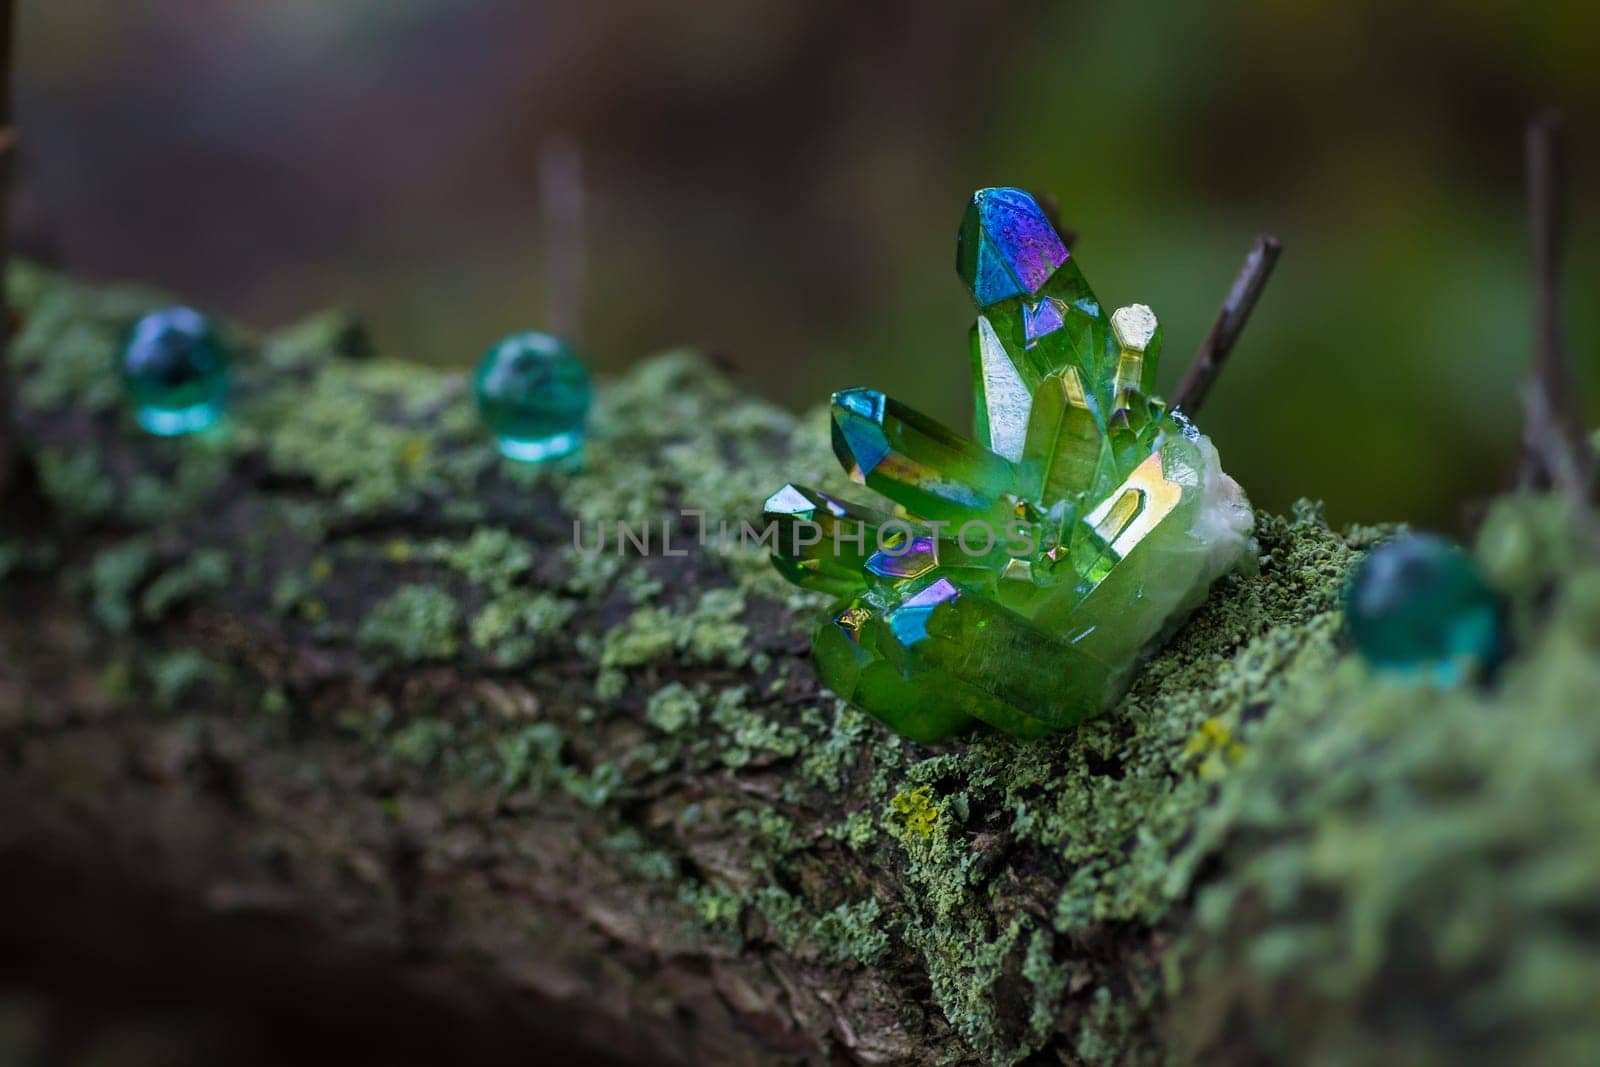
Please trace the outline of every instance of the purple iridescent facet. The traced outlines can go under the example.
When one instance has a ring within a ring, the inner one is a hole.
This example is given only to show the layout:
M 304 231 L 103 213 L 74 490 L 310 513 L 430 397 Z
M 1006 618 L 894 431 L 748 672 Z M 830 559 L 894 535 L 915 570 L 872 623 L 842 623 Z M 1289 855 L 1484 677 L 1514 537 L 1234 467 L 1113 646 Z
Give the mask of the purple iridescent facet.
M 1070 254 L 1044 211 L 1029 193 L 1015 188 L 992 188 L 978 191 L 969 205 L 958 238 L 957 268 L 981 308 L 1021 295 L 1036 293 Z
M 913 578 L 938 566 L 938 555 L 936 543 L 932 537 L 920 536 L 913 539 L 908 545 L 894 552 L 880 550 L 872 555 L 865 566 L 870 573 L 880 577 L 896 579 Z
M 887 616 L 889 625 L 896 638 L 908 648 L 927 638 L 928 634 L 927 624 L 936 607 L 959 598 L 960 592 L 948 579 L 939 578 L 921 590 L 907 598 Z
M 1061 329 L 1065 322 L 1060 304 L 1047 297 L 1042 299 L 1035 305 L 1024 305 L 1025 346 L 1031 349 L 1039 339 Z

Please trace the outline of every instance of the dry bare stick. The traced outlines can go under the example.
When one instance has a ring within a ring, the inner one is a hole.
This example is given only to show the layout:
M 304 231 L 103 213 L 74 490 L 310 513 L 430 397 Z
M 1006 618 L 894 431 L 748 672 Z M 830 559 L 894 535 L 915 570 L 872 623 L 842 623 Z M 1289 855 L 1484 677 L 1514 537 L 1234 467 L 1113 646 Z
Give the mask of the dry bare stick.
M 12 123 L 12 101 L 14 0 L 0 0 L 0 495 L 7 487 L 15 460 L 13 390 L 10 371 L 9 350 L 13 330 L 4 282 L 9 262 L 9 195 L 15 152 L 15 132 Z
M 1565 222 L 1565 180 L 1562 136 L 1564 123 L 1559 113 L 1551 110 L 1528 124 L 1525 143 L 1534 291 L 1532 377 L 1525 394 L 1525 425 L 1520 483 L 1526 488 L 1540 489 L 1557 488 L 1591 498 L 1595 495 L 1594 454 L 1586 433 L 1578 383 L 1566 347 L 1562 319 L 1562 268 Z
M 1197 413 L 1248 319 L 1281 253 L 1281 244 L 1275 236 L 1263 234 L 1258 237 L 1247 256 L 1209 332 L 1197 351 L 1179 387 L 1175 406 L 1191 417 Z
M 566 137 L 557 137 L 544 146 L 539 163 L 540 191 L 546 245 L 547 329 L 569 341 L 574 340 L 581 326 L 584 264 L 583 217 L 584 198 L 581 154 L 576 144 Z

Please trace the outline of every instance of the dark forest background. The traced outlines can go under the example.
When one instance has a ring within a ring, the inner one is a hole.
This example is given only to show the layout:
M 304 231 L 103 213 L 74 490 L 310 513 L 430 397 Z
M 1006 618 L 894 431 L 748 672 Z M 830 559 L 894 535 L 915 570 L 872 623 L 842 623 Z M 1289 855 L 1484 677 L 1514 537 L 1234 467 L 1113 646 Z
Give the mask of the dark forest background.
M 955 230 L 965 198 L 977 186 L 1010 183 L 1056 194 L 1086 271 L 1106 303 L 1148 302 L 1166 325 L 1165 389 L 1172 389 L 1256 231 L 1277 232 L 1286 253 L 1201 422 L 1258 504 L 1280 510 L 1301 494 L 1325 498 L 1334 522 L 1402 518 L 1455 530 L 1512 471 L 1530 326 L 1520 132 L 1528 114 L 1554 103 L 1569 116 L 1573 182 L 1568 315 L 1580 372 L 1600 389 L 1600 70 L 1596 16 L 1580 4 L 1295 2 L 1287 4 L 846 3 L 827 0 L 551 3 L 439 0 L 124 0 L 21 3 L 19 113 L 25 141 L 18 209 L 23 249 L 90 278 L 144 280 L 260 327 L 335 303 L 363 312 L 384 352 L 464 368 L 500 333 L 544 325 L 547 281 L 539 187 L 541 153 L 563 136 L 581 145 L 588 185 L 582 344 L 606 373 L 664 348 L 690 344 L 720 354 L 752 390 L 801 410 L 848 384 L 876 385 L 961 426 L 969 419 L 966 335 L 973 312 L 953 272 Z

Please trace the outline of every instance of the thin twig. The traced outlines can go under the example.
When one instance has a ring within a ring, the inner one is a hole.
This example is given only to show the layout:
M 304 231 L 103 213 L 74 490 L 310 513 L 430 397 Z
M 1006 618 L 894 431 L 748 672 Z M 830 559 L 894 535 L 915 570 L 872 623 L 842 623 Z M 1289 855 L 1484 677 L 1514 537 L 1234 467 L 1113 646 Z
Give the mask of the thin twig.
M 584 257 L 583 224 L 584 195 L 581 154 L 575 143 L 566 137 L 558 137 L 547 143 L 541 153 L 539 168 L 541 203 L 546 234 L 545 279 L 547 290 L 547 329 L 565 338 L 574 339 L 581 325 L 582 313 Z
M 5 281 L 8 272 L 10 236 L 9 223 L 10 191 L 16 140 L 13 126 L 12 101 L 14 12 L 14 0 L 0 0 L 0 495 L 7 489 L 15 459 L 14 405 L 9 352 L 13 331 Z
M 1180 385 L 1175 405 L 1191 417 L 1197 413 L 1243 329 L 1281 253 L 1281 244 L 1275 236 L 1263 234 L 1258 237 L 1247 256 L 1209 332 L 1197 351 Z
M 1525 488 L 1546 489 L 1555 487 L 1587 497 L 1593 496 L 1594 455 L 1585 431 L 1583 408 L 1576 376 L 1566 348 L 1562 317 L 1562 263 L 1564 254 L 1566 182 L 1563 145 L 1563 119 L 1553 110 L 1528 123 L 1525 138 L 1526 164 L 1533 277 L 1533 326 L 1532 379 L 1526 392 L 1523 458 L 1520 481 Z

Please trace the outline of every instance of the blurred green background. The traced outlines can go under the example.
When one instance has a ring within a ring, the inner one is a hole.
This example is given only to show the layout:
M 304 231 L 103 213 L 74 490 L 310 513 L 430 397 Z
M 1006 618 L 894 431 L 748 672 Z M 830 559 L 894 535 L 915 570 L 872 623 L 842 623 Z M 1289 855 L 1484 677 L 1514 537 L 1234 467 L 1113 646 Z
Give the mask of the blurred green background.
M 140 278 L 261 327 L 334 303 L 362 311 L 388 353 L 466 367 L 498 334 L 544 324 L 546 236 L 538 198 L 541 150 L 563 135 L 581 146 L 587 185 L 582 343 L 609 373 L 664 347 L 691 344 L 718 354 L 751 389 L 798 410 L 849 384 L 875 385 L 964 428 L 970 418 L 966 331 L 974 313 L 953 272 L 955 226 L 972 188 L 1003 183 L 1055 193 L 1084 268 L 1105 303 L 1148 302 L 1165 324 L 1170 392 L 1257 231 L 1278 233 L 1286 253 L 1200 422 L 1257 503 L 1280 510 L 1301 495 L 1324 498 L 1335 522 L 1403 518 L 1456 531 L 1513 470 L 1530 325 L 1520 129 L 1530 113 L 1557 104 L 1568 114 L 1573 198 L 1567 295 L 1573 355 L 1598 390 L 1600 261 L 1600 21 L 1591 5 L 1397 3 L 848 3 L 831 0 L 539 3 L 473 0 L 121 0 L 116 4 L 22 0 L 18 113 L 25 141 L 19 210 L 23 249 L 91 278 Z

